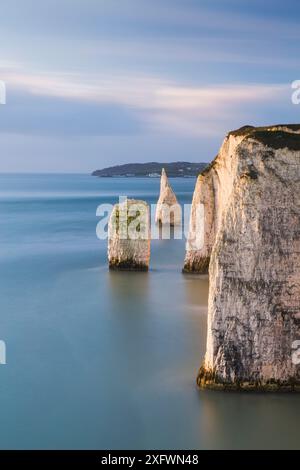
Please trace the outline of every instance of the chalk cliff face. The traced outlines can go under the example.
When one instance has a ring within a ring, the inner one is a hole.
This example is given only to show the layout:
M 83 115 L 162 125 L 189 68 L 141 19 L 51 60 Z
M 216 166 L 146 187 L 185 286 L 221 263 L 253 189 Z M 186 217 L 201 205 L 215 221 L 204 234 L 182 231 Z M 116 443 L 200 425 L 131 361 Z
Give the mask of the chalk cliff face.
M 184 271 L 204 274 L 208 273 L 208 270 L 212 248 L 214 243 L 217 230 L 220 224 L 221 214 L 221 206 L 228 198 L 228 193 L 232 187 L 232 179 L 234 172 L 233 166 L 236 164 L 232 159 L 227 158 L 227 155 L 231 155 L 242 139 L 230 136 L 224 142 L 218 156 L 209 167 L 200 174 L 197 180 L 193 198 L 190 222 L 190 227 L 184 266 Z M 195 244 L 197 234 L 196 209 L 199 204 L 204 205 L 204 241 L 203 246 L 199 249 Z M 220 178 L 222 178 L 222 184 L 220 184 Z
M 194 198 L 194 204 L 199 201 L 205 204 L 205 245 L 201 251 L 187 250 L 185 267 L 195 271 L 205 271 L 209 263 L 209 293 L 207 349 L 204 363 L 199 372 L 198 385 L 207 387 L 231 389 L 300 390 L 300 367 L 293 358 L 293 348 L 300 337 L 300 125 L 263 128 L 246 127 L 231 133 L 225 139 L 219 154 L 208 169 L 198 178 Z
M 193 273 L 207 274 L 212 250 L 220 224 L 224 205 L 226 205 L 233 186 L 233 180 L 236 170 L 237 161 L 233 157 L 236 148 L 247 136 L 250 138 L 256 136 L 261 139 L 268 139 L 267 143 L 271 140 L 271 144 L 279 149 L 287 134 L 294 134 L 297 140 L 300 133 L 300 126 L 296 125 L 279 125 L 262 128 L 255 128 L 251 126 L 246 126 L 236 131 L 229 133 L 222 145 L 219 153 L 213 161 L 198 177 L 193 197 L 189 235 L 187 243 L 186 253 L 184 267 L 184 271 Z M 199 204 L 204 204 L 204 244 L 199 250 L 195 242 L 197 232 L 196 219 L 196 209 Z M 289 140 L 293 140 L 292 135 Z
M 109 222 L 108 233 L 108 257 L 110 269 L 119 270 L 147 271 L 149 267 L 150 257 L 150 213 L 148 204 L 144 201 L 128 199 L 121 203 L 114 206 Z
M 164 169 L 162 169 L 161 181 L 160 188 L 160 194 L 159 199 L 157 204 L 156 213 L 155 219 L 156 223 L 164 225 L 165 224 L 169 224 L 172 226 L 181 224 L 181 208 L 178 202 L 175 194 L 168 180 L 168 178 Z

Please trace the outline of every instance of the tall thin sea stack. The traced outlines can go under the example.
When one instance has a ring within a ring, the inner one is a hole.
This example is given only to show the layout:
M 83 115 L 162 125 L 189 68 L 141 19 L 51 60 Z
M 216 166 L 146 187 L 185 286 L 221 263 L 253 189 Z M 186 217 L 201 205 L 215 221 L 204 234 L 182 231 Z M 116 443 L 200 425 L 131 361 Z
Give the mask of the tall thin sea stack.
M 142 271 L 148 271 L 150 259 L 150 213 L 148 204 L 144 201 L 138 200 L 127 199 L 121 203 L 114 206 L 109 222 L 108 233 L 108 254 L 109 268 L 113 270 Z
M 194 253 L 196 267 L 203 256 L 210 258 L 209 271 L 209 281 L 208 334 L 205 361 L 199 372 L 198 386 L 219 389 L 260 390 L 274 391 L 287 390 L 300 391 L 300 367 L 296 350 L 299 346 L 300 332 L 300 125 L 283 125 L 263 128 L 246 127 L 230 133 L 226 138 L 218 155 L 206 172 L 199 178 L 195 192 L 194 200 L 203 200 L 208 213 L 206 252 Z M 188 254 L 189 263 L 193 267 L 193 252 Z
M 160 188 L 160 195 L 157 204 L 155 220 L 157 224 L 163 225 L 168 224 L 172 226 L 179 225 L 181 224 L 181 208 L 178 202 L 175 194 L 170 184 L 166 173 L 164 167 L 162 170 Z

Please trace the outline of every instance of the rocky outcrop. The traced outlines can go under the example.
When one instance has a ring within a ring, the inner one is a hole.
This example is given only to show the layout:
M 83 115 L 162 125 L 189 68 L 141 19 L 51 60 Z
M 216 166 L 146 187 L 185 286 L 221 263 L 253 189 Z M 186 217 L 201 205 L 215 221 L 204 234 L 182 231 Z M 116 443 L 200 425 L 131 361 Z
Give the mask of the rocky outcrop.
M 271 138 L 271 145 L 280 147 L 288 134 L 290 142 L 294 139 L 290 134 L 294 134 L 296 140 L 300 131 L 300 126 L 296 125 L 280 125 L 269 127 L 255 128 L 251 126 L 245 126 L 238 130 L 230 133 L 225 139 L 218 155 L 213 161 L 198 177 L 193 197 L 189 234 L 187 242 L 185 259 L 183 271 L 192 273 L 207 274 L 212 250 L 220 224 L 224 204 L 227 202 L 232 188 L 236 162 L 232 157 L 237 146 L 248 136 L 256 137 L 267 144 Z M 196 242 L 198 234 L 196 211 L 201 203 L 204 207 L 204 241 L 201 247 Z
M 110 269 L 119 270 L 146 271 L 149 269 L 150 255 L 150 213 L 148 204 L 144 201 L 127 199 L 121 203 L 115 205 L 111 214 L 108 229 L 108 257 Z
M 207 346 L 205 360 L 199 372 L 198 386 L 221 389 L 262 390 L 300 390 L 300 366 L 293 359 L 293 348 L 300 337 L 300 127 L 284 125 L 264 128 L 253 128 L 249 126 L 228 134 L 217 157 L 206 171 L 198 178 L 193 204 L 199 201 L 205 205 L 205 243 L 201 251 L 187 250 L 186 265 L 192 270 L 201 271 L 209 265 L 209 294 Z
M 155 220 L 157 224 L 162 224 L 160 225 L 168 224 L 172 226 L 179 225 L 181 224 L 181 208 L 178 202 L 175 194 L 169 182 L 164 168 L 163 167 L 161 176 L 160 193 L 159 199 L 157 203 Z

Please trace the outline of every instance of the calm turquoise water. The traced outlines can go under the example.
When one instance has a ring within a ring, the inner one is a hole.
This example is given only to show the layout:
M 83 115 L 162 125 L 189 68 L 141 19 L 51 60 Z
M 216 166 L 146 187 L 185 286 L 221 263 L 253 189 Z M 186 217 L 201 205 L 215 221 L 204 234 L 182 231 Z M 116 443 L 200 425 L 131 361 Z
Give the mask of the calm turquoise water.
M 245 395 L 197 391 L 195 377 L 205 350 L 206 325 L 207 279 L 199 277 L 185 277 L 180 273 L 184 255 L 184 242 L 176 240 L 152 242 L 151 272 L 147 273 L 109 273 L 106 264 L 106 243 L 97 239 L 95 231 L 98 219 L 95 214 L 98 204 L 116 202 L 119 194 L 146 199 L 155 203 L 159 189 L 159 179 L 100 179 L 78 175 L 0 175 L 0 338 L 7 344 L 7 365 L 0 367 L 0 449 L 21 449 L 158 448 L 300 448 L 300 397 L 288 395 Z M 181 202 L 190 202 L 195 180 L 177 179 L 172 182 Z

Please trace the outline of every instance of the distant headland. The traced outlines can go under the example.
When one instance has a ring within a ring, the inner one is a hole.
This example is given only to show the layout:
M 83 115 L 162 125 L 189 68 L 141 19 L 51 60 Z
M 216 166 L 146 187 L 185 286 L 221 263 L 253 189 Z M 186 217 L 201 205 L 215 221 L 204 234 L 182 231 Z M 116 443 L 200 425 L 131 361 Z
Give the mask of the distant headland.
M 208 164 L 206 163 L 174 162 L 168 163 L 150 162 L 148 163 L 133 163 L 109 167 L 99 170 L 93 171 L 92 176 L 103 177 L 160 177 L 162 169 L 164 167 L 169 177 L 196 177 L 205 169 Z

